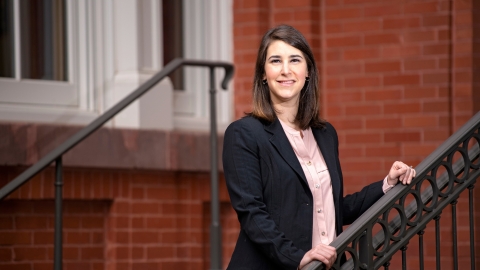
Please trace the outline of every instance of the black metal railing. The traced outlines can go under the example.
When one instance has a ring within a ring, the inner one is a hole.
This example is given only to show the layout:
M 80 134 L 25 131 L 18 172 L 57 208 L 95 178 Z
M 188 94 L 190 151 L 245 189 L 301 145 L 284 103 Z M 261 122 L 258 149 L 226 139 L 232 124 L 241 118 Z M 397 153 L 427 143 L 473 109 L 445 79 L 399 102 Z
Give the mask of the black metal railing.
M 55 216 L 54 249 L 54 269 L 58 270 L 62 269 L 62 201 L 63 173 L 62 156 L 68 151 L 89 136 L 129 105 L 143 95 L 164 78 L 181 66 L 189 66 L 208 67 L 210 71 L 210 125 L 211 159 L 211 210 L 212 214 L 211 229 L 211 261 L 212 269 L 221 269 L 221 231 L 219 219 L 219 205 L 217 149 L 216 103 L 215 68 L 223 68 L 226 72 L 221 84 L 222 89 L 227 89 L 227 85 L 233 76 L 234 68 L 231 63 L 216 61 L 188 60 L 184 59 L 174 59 L 160 71 L 126 97 L 56 148 L 36 163 L 0 189 L 0 200 L 5 198 L 28 181 L 37 174 L 54 162 L 56 163 L 55 184 Z
M 398 185 L 385 195 L 351 225 L 330 244 L 337 249 L 338 258 L 332 269 L 378 269 L 382 267 L 388 270 L 392 256 L 401 250 L 402 260 L 402 269 L 406 269 L 407 261 L 407 248 L 410 240 L 417 235 L 419 240 L 419 269 L 425 269 L 424 256 L 424 241 L 423 236 L 427 223 L 435 221 L 435 239 L 436 269 L 440 269 L 441 265 L 440 218 L 443 210 L 450 204 L 452 210 L 451 221 L 453 268 L 458 270 L 457 205 L 459 196 L 468 189 L 468 199 L 470 262 L 470 268 L 475 270 L 474 205 L 473 187 L 480 174 L 480 111 L 416 167 L 417 175 L 409 186 Z M 317 270 L 324 269 L 322 262 L 313 261 L 301 270 Z

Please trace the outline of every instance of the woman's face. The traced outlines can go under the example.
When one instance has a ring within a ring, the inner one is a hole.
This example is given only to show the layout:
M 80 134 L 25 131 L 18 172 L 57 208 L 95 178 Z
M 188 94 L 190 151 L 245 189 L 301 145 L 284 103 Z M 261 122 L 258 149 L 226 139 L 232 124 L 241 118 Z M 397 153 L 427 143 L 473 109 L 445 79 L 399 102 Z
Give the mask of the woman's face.
M 302 52 L 294 47 L 282 41 L 272 41 L 268 48 L 266 57 L 264 80 L 266 80 L 270 91 L 270 96 L 273 104 L 283 103 L 298 102 L 299 96 L 308 75 L 308 70 L 306 60 Z

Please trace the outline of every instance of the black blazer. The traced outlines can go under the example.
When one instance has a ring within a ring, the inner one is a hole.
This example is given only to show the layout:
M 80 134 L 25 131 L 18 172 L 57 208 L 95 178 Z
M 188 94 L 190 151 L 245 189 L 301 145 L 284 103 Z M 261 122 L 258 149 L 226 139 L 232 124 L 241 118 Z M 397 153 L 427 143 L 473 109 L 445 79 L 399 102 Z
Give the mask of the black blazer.
M 304 173 L 278 119 L 271 123 L 261 121 L 252 117 L 245 117 L 230 124 L 225 133 L 223 152 L 223 163 L 226 182 L 232 205 L 237 213 L 241 228 L 235 248 L 228 269 L 297 269 L 302 258 L 312 245 L 313 199 Z M 343 197 L 343 180 L 338 155 L 338 139 L 335 129 L 328 122 L 323 129 L 311 128 L 324 158 L 330 174 L 335 208 L 336 231 L 338 236 L 342 231 L 342 225 L 350 224 L 383 195 L 382 181 L 368 185 L 359 192 Z

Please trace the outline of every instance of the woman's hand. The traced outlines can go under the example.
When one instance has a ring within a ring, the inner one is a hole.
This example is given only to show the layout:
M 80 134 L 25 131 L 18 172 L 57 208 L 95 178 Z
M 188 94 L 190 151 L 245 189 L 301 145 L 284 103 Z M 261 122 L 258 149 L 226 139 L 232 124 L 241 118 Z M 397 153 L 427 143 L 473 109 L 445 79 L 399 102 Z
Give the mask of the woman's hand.
M 305 265 L 314 260 L 316 260 L 320 261 L 325 264 L 326 268 L 327 269 L 331 269 L 330 268 L 333 264 L 335 261 L 337 256 L 335 248 L 331 246 L 322 244 L 319 244 L 307 252 L 302 259 L 299 266 L 299 269 L 303 268 Z
M 416 176 L 416 172 L 413 168 L 400 161 L 395 161 L 393 164 L 387 177 L 388 183 L 390 185 L 396 185 L 399 181 L 403 183 L 404 185 L 412 183 L 411 182 L 412 178 Z

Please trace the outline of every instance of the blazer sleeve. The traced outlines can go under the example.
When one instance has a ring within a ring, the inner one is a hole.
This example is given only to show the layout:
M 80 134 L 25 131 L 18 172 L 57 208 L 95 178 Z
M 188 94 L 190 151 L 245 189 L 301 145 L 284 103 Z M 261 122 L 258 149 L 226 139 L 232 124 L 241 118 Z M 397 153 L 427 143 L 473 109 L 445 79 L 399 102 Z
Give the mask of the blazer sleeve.
M 342 217 L 342 225 L 348 225 L 352 223 L 359 217 L 371 206 L 379 199 L 384 195 L 383 188 L 383 180 L 375 182 L 364 187 L 361 191 L 351 194 L 347 195 L 343 198 L 342 209 L 343 216 Z M 343 178 L 339 159 L 338 144 L 338 136 L 335 129 L 331 124 L 327 123 L 327 128 L 330 130 L 335 142 L 336 155 L 337 159 L 337 166 L 339 175 L 341 179 L 342 187 L 342 192 L 341 196 L 343 196 Z
M 253 127 L 249 122 L 240 120 L 233 123 L 227 128 L 224 138 L 223 157 L 223 164 L 227 187 L 232 205 L 238 216 L 241 228 L 252 242 L 256 245 L 261 252 L 272 261 L 286 269 L 296 269 L 304 255 L 305 251 L 295 247 L 292 241 L 286 238 L 284 233 L 279 231 L 274 221 L 268 212 L 263 198 L 261 164 L 261 159 L 258 146 L 258 139 L 254 133 L 258 127 Z

